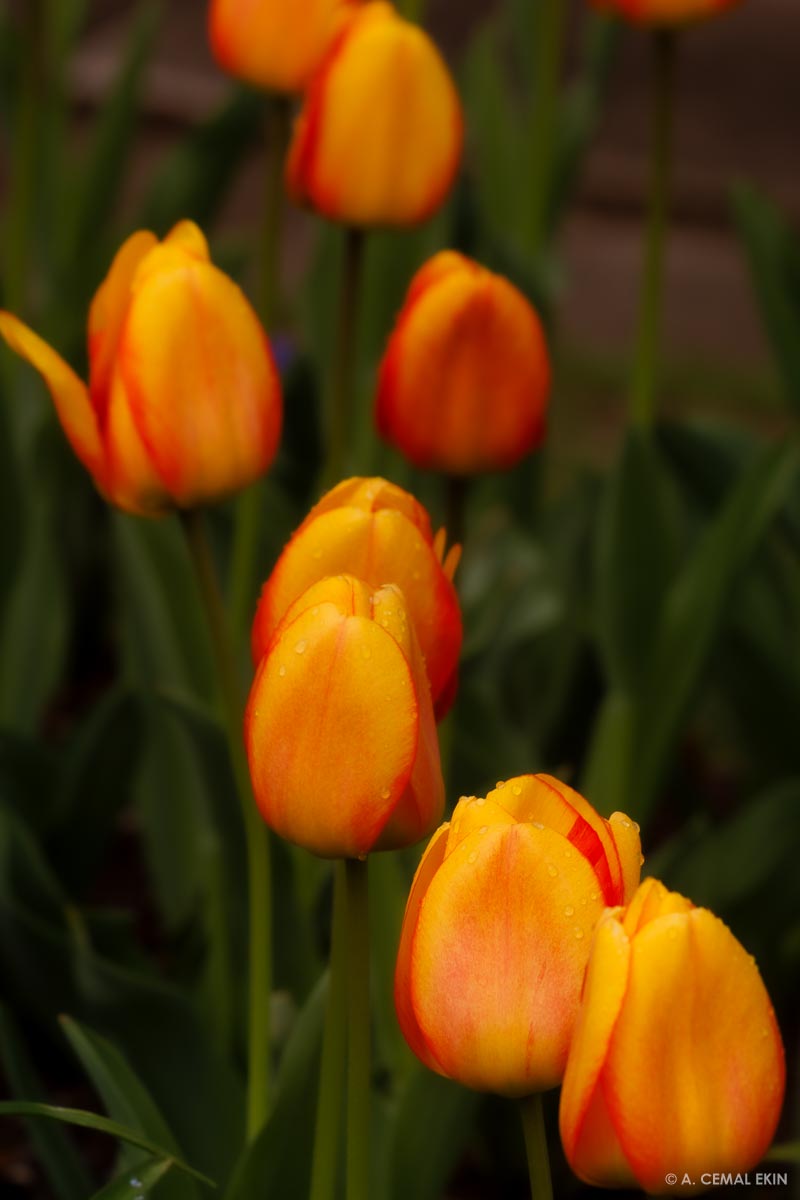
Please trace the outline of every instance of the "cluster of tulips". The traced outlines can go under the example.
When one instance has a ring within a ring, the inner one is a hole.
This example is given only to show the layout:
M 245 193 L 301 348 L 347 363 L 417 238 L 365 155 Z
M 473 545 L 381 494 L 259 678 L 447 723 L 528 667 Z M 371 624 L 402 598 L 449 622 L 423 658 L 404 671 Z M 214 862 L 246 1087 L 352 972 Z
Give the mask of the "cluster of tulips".
M 429 840 L 413 881 L 399 938 L 395 983 L 397 1018 L 409 1046 L 427 1067 L 468 1087 L 521 1099 L 530 1125 L 530 1098 L 561 1084 L 560 1129 L 566 1157 L 576 1174 L 593 1185 L 663 1191 L 702 1191 L 705 1173 L 748 1170 L 766 1153 L 779 1119 L 784 1089 L 784 1054 L 772 1006 L 755 964 L 721 920 L 650 878 L 642 882 L 639 828 L 621 812 L 605 819 L 576 791 L 548 775 L 524 775 L 501 782 L 485 797 L 463 797 L 443 825 L 445 794 L 437 728 L 455 698 L 463 626 L 454 579 L 460 554 L 412 495 L 382 478 L 349 478 L 327 491 L 296 530 L 263 587 L 252 627 L 253 681 L 243 721 L 252 794 L 243 801 L 281 838 L 343 865 L 343 919 L 350 941 L 349 969 L 329 989 L 356 993 L 354 958 L 367 856 Z M 211 262 L 202 231 L 185 221 L 161 241 L 144 231 L 124 243 L 92 303 L 88 324 L 89 385 L 12 314 L 0 314 L 0 334 L 39 371 L 50 389 L 63 431 L 104 497 L 127 512 L 153 517 L 176 509 L 186 515 L 257 480 L 274 460 L 281 433 L 281 384 L 261 322 L 239 288 Z M 432 214 L 451 188 L 462 150 L 463 124 L 457 92 L 429 36 L 382 1 L 307 0 L 302 9 L 268 0 L 213 0 L 210 17 L 211 45 L 224 68 L 271 92 L 304 92 L 285 171 L 289 193 L 325 216 L 352 226 L 412 224 Z M 513 466 L 543 437 L 550 376 L 546 339 L 534 308 L 514 285 L 458 253 L 442 252 L 414 277 L 380 367 L 375 408 L 379 431 L 416 465 L 457 477 Z M 606 0 L 631 19 L 675 23 L 724 6 L 716 0 Z M 349 1025 L 347 1054 L 356 1061 L 370 1017 L 361 1006 L 361 1028 Z M 354 1177 L 364 1169 L 357 1150 L 347 1164 Z M 263 1039 L 250 1065 L 259 1079 Z M 234 743 L 242 738 L 233 702 Z M 349 1075 L 350 1091 L 367 1084 Z M 256 989 L 251 1004 L 269 1004 Z

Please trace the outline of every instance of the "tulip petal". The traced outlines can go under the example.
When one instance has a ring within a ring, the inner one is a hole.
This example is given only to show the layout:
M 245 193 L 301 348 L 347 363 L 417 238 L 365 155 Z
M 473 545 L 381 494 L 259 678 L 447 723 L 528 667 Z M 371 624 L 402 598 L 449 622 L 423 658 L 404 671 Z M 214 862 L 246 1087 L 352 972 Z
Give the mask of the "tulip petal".
M 177 505 L 188 507 L 246 485 L 266 470 L 276 450 L 280 429 L 280 389 L 270 351 L 258 320 L 239 288 L 219 270 L 198 258 L 196 240 L 185 226 L 170 243 L 158 246 L 141 262 L 134 284 L 134 293 L 119 349 L 119 365 L 134 422 L 163 483 Z M 191 254 L 183 243 L 192 240 Z
M 487 826 L 496 827 L 516 824 L 516 820 L 510 813 L 490 799 L 479 797 L 465 797 L 460 800 L 453 813 L 450 824 L 447 847 L 448 856 L 468 835 L 476 831 L 485 830 Z
M 604 907 L 596 888 L 595 874 L 584 858 L 571 850 L 561 835 L 523 823 L 469 834 L 442 863 L 423 900 L 412 950 L 411 995 L 419 1027 L 445 1073 L 472 1088 L 517 1096 L 556 1085 L 563 1075 L 593 928 Z
M 253 656 L 258 662 L 284 612 L 297 597 L 319 578 L 349 572 L 377 588 L 388 582 L 397 584 L 404 594 L 426 664 L 433 698 L 437 700 L 452 674 L 461 644 L 461 620 L 457 597 L 450 581 L 445 578 L 428 542 L 402 512 L 388 508 L 372 513 L 347 506 L 321 512 L 312 522 L 304 524 L 289 542 L 264 588 L 253 627 Z
M 62 427 L 77 457 L 93 476 L 99 487 L 103 490 L 106 472 L 104 451 L 95 413 L 90 402 L 88 389 L 62 357 L 36 334 L 11 314 L 0 311 L 0 334 L 14 352 L 24 359 L 40 373 L 50 392 Z
M 255 794 L 266 821 L 282 836 L 323 856 L 358 856 L 372 849 L 409 781 L 417 752 L 419 727 L 417 699 L 409 666 L 396 641 L 371 619 L 344 616 L 331 604 L 307 611 L 282 630 L 259 668 L 248 705 L 245 734 Z
M 154 515 L 171 507 L 171 499 L 156 470 L 133 420 L 124 384 L 119 374 L 115 372 L 112 378 L 107 417 L 107 464 L 106 495 L 116 506 L 137 515 Z
M 407 1043 L 420 1060 L 433 1071 L 442 1072 L 418 1025 L 411 997 L 411 953 L 420 909 L 428 888 L 444 857 L 449 826 L 445 824 L 438 829 L 429 842 L 414 876 L 405 911 L 396 963 L 394 990 L 396 1010 L 400 1026 Z
M 559 1120 L 564 1151 L 571 1168 L 584 1181 L 601 1186 L 635 1184 L 635 1179 L 618 1143 L 605 1106 L 601 1080 L 601 1073 L 627 985 L 630 950 L 627 936 L 615 916 L 617 910 L 612 910 L 601 917 L 593 937 L 580 1010 L 572 1039 L 561 1095 Z
M 704 909 L 662 915 L 639 929 L 631 943 L 630 972 L 626 995 L 610 1044 L 604 1075 L 607 1103 L 624 1153 L 643 1188 L 654 1193 L 664 1191 L 664 1173 L 678 1168 L 699 1179 L 700 1172 L 749 1169 L 765 1154 L 779 1119 L 785 1076 L 783 1050 L 772 1007 L 754 961 L 720 920 Z
M 616 812 L 611 815 L 607 824 L 616 847 L 622 875 L 620 901 L 623 905 L 631 901 L 639 885 L 643 860 L 641 849 L 640 829 L 637 823 L 633 822 L 623 813 Z
M 368 513 L 375 513 L 383 509 L 398 510 L 418 529 L 426 541 L 432 542 L 432 529 L 427 511 L 412 494 L 381 477 L 353 477 L 342 481 L 327 492 L 311 510 L 299 528 L 298 532 L 310 524 L 319 514 L 345 507 L 356 508 Z

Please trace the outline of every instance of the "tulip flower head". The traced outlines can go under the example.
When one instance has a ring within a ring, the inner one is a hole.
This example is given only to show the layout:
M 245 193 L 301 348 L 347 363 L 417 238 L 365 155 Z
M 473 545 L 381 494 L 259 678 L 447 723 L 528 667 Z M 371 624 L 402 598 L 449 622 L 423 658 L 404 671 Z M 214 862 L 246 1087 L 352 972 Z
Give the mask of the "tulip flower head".
M 292 94 L 303 91 L 319 65 L 347 14 L 354 6 L 352 0 L 305 0 L 299 5 L 296 0 L 212 0 L 209 11 L 209 36 L 212 49 L 218 64 L 231 74 L 251 84 L 275 92 Z
M 733 7 L 737 0 L 593 0 L 595 7 L 622 17 L 637 24 L 666 27 L 680 26 L 704 18 L 709 17 Z
M 513 284 L 458 253 L 440 252 L 414 278 L 381 366 L 376 412 L 378 431 L 415 465 L 459 476 L 512 467 L 542 440 L 550 381 L 549 357 L 541 323 L 529 302 Z
M 441 818 L 444 796 L 435 723 L 425 666 L 401 590 L 391 585 L 373 591 L 368 585 L 347 575 L 316 582 L 290 607 L 261 658 L 246 711 L 245 736 L 255 797 L 266 822 L 281 836 L 324 857 L 358 857 L 373 851 L 411 845 L 427 834 Z
M 345 573 L 358 577 L 375 589 L 390 581 L 402 590 L 425 661 L 437 715 L 441 717 L 454 697 L 462 635 L 461 614 L 452 580 L 459 554 L 454 548 L 444 559 L 445 532 L 441 531 L 434 540 L 427 511 L 406 491 L 380 478 L 354 478 L 337 485 L 319 501 L 288 543 L 263 588 L 252 630 L 253 661 L 258 665 L 285 611 L 311 584 L 327 576 Z
M 772 1007 L 756 964 L 720 919 L 651 879 L 646 879 L 627 909 L 614 909 L 603 915 L 595 931 L 580 1013 L 572 1044 L 561 1098 L 560 1125 L 565 1154 L 574 1171 L 591 1185 L 607 1187 L 640 1187 L 652 1194 L 706 1191 L 715 1172 L 744 1173 L 759 1161 L 771 1142 L 781 1111 L 785 1077 L 783 1047 Z
M 432 1069 L 468 1087 L 519 1097 L 557 1085 L 564 1074 L 593 928 L 606 906 L 630 899 L 639 881 L 641 854 L 637 827 L 620 813 L 604 821 L 580 795 L 551 777 L 526 775 L 501 784 L 485 798 L 462 798 L 450 823 L 442 826 L 431 840 L 415 876 L 404 917 L 395 978 L 395 999 L 400 1026 L 411 1049 Z
M 390 4 L 378 0 L 355 9 L 312 81 L 296 127 L 287 165 L 287 180 L 290 193 L 300 203 L 306 202 L 329 218 L 359 226 L 379 225 L 402 226 L 424 221 L 438 209 L 452 186 L 460 159 L 463 140 L 463 118 L 459 99 L 450 75 L 436 47 L 422 29 L 400 17 Z
M 153 515 L 173 507 L 190 508 L 250 484 L 268 468 L 278 447 L 282 415 L 280 385 L 264 330 L 240 289 L 210 262 L 206 241 L 197 226 L 188 221 L 178 224 L 161 244 L 150 232 L 137 232 L 122 245 L 90 308 L 88 338 L 90 377 L 88 388 L 54 350 L 10 313 L 0 313 L 0 332 L 10 347 L 39 371 L 51 392 L 59 419 L 75 452 L 107 500 L 130 512 Z

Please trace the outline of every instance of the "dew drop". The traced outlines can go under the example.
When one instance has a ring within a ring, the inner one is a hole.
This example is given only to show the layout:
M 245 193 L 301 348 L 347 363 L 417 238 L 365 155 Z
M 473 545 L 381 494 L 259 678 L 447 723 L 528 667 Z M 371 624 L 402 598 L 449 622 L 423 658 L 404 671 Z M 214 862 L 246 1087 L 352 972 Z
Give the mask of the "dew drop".
M 391 797 L 391 792 L 389 788 L 384 788 L 381 792 L 381 797 L 383 800 L 387 800 Z
M 512 789 L 513 795 L 519 797 L 521 794 L 522 790 L 519 785 L 514 785 Z
M 544 825 L 542 823 L 538 822 L 532 822 L 533 827 L 537 829 L 542 830 L 544 829 Z
M 476 805 L 479 807 L 483 807 L 486 802 L 485 798 L 481 797 L 475 800 Z
M 285 677 L 286 673 L 286 669 L 285 665 L 281 665 L 279 668 L 279 675 L 281 678 Z
M 579 927 L 575 927 L 574 933 L 576 940 L 580 940 L 584 937 L 584 933 L 583 929 Z
M 639 833 L 640 831 L 640 827 L 639 823 L 635 822 L 634 821 L 633 825 L 636 832 Z
M 564 910 L 564 912 L 567 917 L 571 917 L 574 915 L 575 911 L 574 907 L 571 905 L 567 905 Z
M 597 892 L 593 892 L 589 894 L 592 901 L 596 901 L 599 897 L 598 893 Z
M 641 866 L 645 863 L 645 858 L 643 854 L 640 854 L 639 861 L 639 865 Z
M 476 861 L 478 856 L 477 852 L 472 851 L 468 857 L 468 863 L 473 865 Z
M 304 640 L 300 640 L 295 646 L 295 654 L 302 655 L 306 651 L 307 647 L 307 642 Z
M 626 829 L 631 828 L 631 822 L 627 820 L 624 819 L 620 821 L 621 826 Z
M 568 849 L 564 849 L 564 857 L 568 859 L 572 857 L 572 851 Z
M 582 897 L 581 900 L 581 906 L 586 907 L 587 903 L 587 901 L 586 897 Z
M 484 825 L 479 828 L 479 834 L 483 835 L 487 833 L 489 827 L 486 825 Z
M 547 866 L 547 870 L 549 875 L 554 878 L 558 876 L 558 871 L 554 864 L 550 863 Z
M 502 790 L 505 786 L 505 782 L 503 781 L 497 781 L 496 785 L 496 789 L 498 790 Z

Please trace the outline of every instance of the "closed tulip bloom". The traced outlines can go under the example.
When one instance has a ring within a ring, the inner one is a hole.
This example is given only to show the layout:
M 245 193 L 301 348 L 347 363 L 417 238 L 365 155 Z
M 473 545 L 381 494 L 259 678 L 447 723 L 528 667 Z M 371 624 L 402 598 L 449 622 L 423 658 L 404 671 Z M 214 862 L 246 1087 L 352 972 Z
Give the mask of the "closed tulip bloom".
M 460 610 L 452 579 L 459 553 L 455 548 L 444 559 L 445 536 L 442 530 L 434 540 L 427 511 L 406 491 L 380 478 L 354 478 L 337 485 L 319 501 L 288 543 L 263 588 L 252 630 L 253 662 L 259 663 L 285 611 L 311 584 L 325 577 L 341 573 L 352 574 L 376 589 L 388 581 L 397 585 L 403 592 L 427 668 L 436 712 L 440 717 L 454 698 L 462 633 Z
M 581 1008 L 570 1053 L 561 1099 L 560 1126 L 566 1156 L 575 1173 L 592 1185 L 606 1187 L 640 1187 L 652 1194 L 703 1192 L 714 1172 L 745 1172 L 759 1161 L 771 1142 L 781 1111 L 785 1077 L 783 1047 L 770 1001 L 755 963 L 721 920 L 652 879 L 646 879 L 627 909 L 613 909 L 601 918 L 594 937 Z M 670 1186 L 670 1172 L 677 1172 L 677 1185 Z M 686 1174 L 696 1186 L 681 1183 Z
M 89 387 L 52 348 L 12 315 L 0 312 L 0 332 L 10 347 L 40 371 L 52 395 L 61 424 L 75 452 L 107 500 L 130 512 L 153 515 L 174 507 L 189 508 L 244 487 L 268 469 L 278 446 L 282 413 L 280 386 L 265 333 L 242 291 L 210 262 L 206 240 L 195 224 L 182 221 L 161 244 L 150 232 L 137 232 L 123 244 L 91 305 L 88 331 Z
M 324 857 L 358 857 L 373 851 L 408 846 L 428 834 L 441 818 L 444 795 L 435 722 L 424 664 L 401 590 L 389 585 L 374 591 L 362 581 L 340 575 L 314 583 L 289 609 L 261 658 L 247 707 L 245 737 L 255 797 L 266 822 L 281 836 Z
M 305 0 L 299 5 L 296 0 L 212 0 L 209 11 L 209 38 L 216 60 L 225 71 L 254 85 L 272 91 L 292 94 L 303 90 L 324 56 L 348 12 L 355 6 L 348 0 Z
M 328 218 L 356 225 L 404 226 L 425 220 L 442 204 L 453 183 L 461 155 L 463 139 L 463 117 L 455 85 L 438 51 L 423 29 L 402 19 L 390 5 L 377 0 L 358 9 L 341 32 L 312 82 L 298 120 L 288 160 L 287 183 L 296 201 L 308 203 Z
M 542 326 L 531 304 L 513 284 L 456 252 L 441 252 L 426 264 L 415 277 L 382 362 L 375 415 L 380 433 L 416 465 L 460 476 L 511 467 L 536 447 L 544 436 L 546 407 L 550 384 L 550 363 Z
M 633 895 L 639 879 L 641 857 L 638 828 L 620 813 L 604 821 L 581 795 L 550 777 L 525 775 L 500 784 L 485 798 L 461 799 L 450 823 L 441 827 L 428 846 L 413 882 L 404 918 L 395 977 L 395 1001 L 400 1025 L 410 1047 L 428 1067 L 469 1087 L 519 1097 L 557 1085 L 562 1079 L 576 1016 L 593 927 L 607 905 L 623 903 Z
M 734 6 L 739 0 L 593 0 L 595 7 L 611 12 L 637 24 L 661 26 L 676 26 L 688 23 L 720 13 Z

